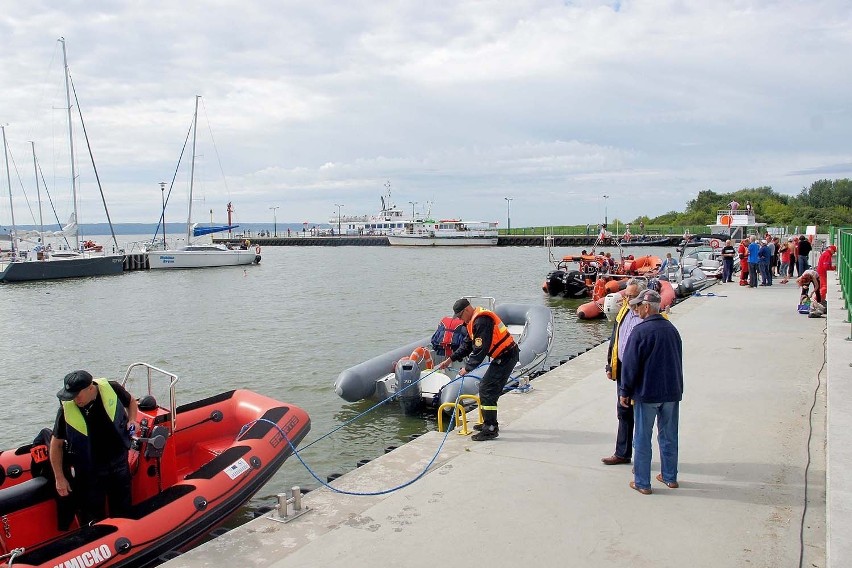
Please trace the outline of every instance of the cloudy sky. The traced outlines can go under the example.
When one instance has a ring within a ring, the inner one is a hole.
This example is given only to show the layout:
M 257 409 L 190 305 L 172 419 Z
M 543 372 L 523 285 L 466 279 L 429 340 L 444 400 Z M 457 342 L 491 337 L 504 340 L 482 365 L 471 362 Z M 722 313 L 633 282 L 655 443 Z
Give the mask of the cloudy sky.
M 0 122 L 7 127 L 17 223 L 33 222 L 20 186 L 36 201 L 30 140 L 34 140 L 46 182 L 63 219 L 70 207 L 60 37 L 66 37 L 70 68 L 113 221 L 156 222 L 160 206 L 159 182 L 171 180 L 192 119 L 195 94 L 201 95 L 196 174 L 197 208 L 222 220 L 226 202 L 233 201 L 239 222 L 272 221 L 274 205 L 278 222 L 327 222 L 341 203 L 343 215 L 375 212 L 389 180 L 394 202 L 406 208 L 430 203 L 434 216 L 506 222 L 509 196 L 512 226 L 599 223 L 606 207 L 610 220 L 679 210 L 702 189 L 726 192 L 765 184 L 791 196 L 818 179 L 852 176 L 852 72 L 852 5 L 847 0 L 573 1 L 534 0 L 403 2 L 280 1 L 140 2 L 8 0 L 0 13 Z M 76 125 L 83 223 L 103 220 L 80 127 Z M 181 169 L 167 215 L 169 222 L 186 218 L 187 173 Z M 2 225 L 9 224 L 4 166 L 3 175 Z

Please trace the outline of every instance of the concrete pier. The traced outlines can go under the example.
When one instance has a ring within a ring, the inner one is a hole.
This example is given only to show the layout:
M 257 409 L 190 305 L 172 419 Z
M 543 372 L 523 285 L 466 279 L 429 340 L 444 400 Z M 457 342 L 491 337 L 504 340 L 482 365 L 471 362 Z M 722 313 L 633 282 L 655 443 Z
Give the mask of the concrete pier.
M 673 308 L 671 318 L 684 339 L 685 394 L 680 417 L 679 490 L 652 481 L 654 494 L 646 497 L 630 489 L 631 465 L 605 466 L 600 459 L 613 453 L 616 424 L 616 386 L 604 378 L 605 346 L 599 346 L 534 380 L 531 393 L 504 395 L 500 401 L 500 438 L 479 444 L 452 431 L 426 475 L 404 489 L 374 496 L 341 495 L 323 487 L 304 496 L 305 514 L 285 524 L 261 517 L 165 564 L 170 568 L 220 566 L 286 567 L 370 567 L 384 565 L 431 568 L 450 563 L 485 566 L 680 567 L 852 566 L 852 459 L 850 397 L 850 329 L 834 277 L 830 272 L 828 318 L 811 319 L 796 312 L 798 290 L 793 283 L 753 289 L 732 284 L 717 285 Z M 377 492 L 395 487 L 416 477 L 433 458 L 445 435 L 431 432 L 333 481 L 334 488 L 354 492 Z M 660 470 L 656 444 L 651 476 Z M 828 496 L 826 500 L 826 453 L 829 459 Z

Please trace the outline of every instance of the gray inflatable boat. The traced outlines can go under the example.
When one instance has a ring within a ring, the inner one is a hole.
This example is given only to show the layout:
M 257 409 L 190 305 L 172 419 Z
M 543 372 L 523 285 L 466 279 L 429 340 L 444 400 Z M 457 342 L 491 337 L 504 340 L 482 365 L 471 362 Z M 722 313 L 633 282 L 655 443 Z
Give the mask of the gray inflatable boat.
M 365 399 L 386 400 L 397 400 L 407 414 L 419 413 L 426 409 L 435 408 L 446 402 L 455 402 L 460 394 L 478 394 L 479 381 L 487 369 L 489 362 L 463 377 L 457 377 L 458 369 L 434 370 L 431 363 L 439 363 L 444 357 L 435 355 L 430 344 L 430 335 L 363 362 L 341 372 L 334 384 L 335 392 L 346 401 L 353 402 Z M 553 314 L 547 306 L 506 303 L 498 305 L 492 309 L 506 325 L 518 344 L 520 352 L 519 362 L 512 374 L 512 379 L 523 377 L 543 367 L 552 345 L 554 326 Z

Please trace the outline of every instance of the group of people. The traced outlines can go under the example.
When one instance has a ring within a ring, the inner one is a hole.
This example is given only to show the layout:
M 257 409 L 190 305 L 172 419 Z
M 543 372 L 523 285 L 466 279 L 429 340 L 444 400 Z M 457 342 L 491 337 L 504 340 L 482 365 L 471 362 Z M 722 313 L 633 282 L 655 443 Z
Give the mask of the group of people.
M 762 238 L 752 235 L 740 242 L 737 252 L 741 265 L 739 285 L 752 287 L 763 286 L 772 286 L 774 277 L 781 277 L 780 284 L 786 284 L 796 273 L 800 278 L 810 266 L 809 259 L 812 249 L 811 243 L 805 235 L 783 239 L 767 234 Z
M 655 421 L 657 426 L 661 471 L 654 479 L 670 488 L 677 488 L 679 406 L 683 393 L 682 341 L 677 328 L 660 312 L 661 298 L 659 293 L 648 288 L 645 279 L 631 278 L 623 293 L 623 303 L 613 327 L 605 369 L 606 377 L 617 384 L 617 413 L 618 427 L 614 454 L 600 460 L 606 465 L 633 464 L 633 477 L 628 486 L 644 495 L 651 495 L 651 441 Z

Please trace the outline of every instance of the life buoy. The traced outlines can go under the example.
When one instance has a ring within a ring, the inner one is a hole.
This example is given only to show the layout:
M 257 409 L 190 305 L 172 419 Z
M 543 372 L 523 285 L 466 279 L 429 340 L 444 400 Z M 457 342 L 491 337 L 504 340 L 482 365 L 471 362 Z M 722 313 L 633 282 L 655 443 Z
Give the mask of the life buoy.
M 717 239 L 712 239 L 710 242 L 710 246 L 715 249 L 720 248 L 721 244 L 719 240 Z
M 722 215 L 720 218 L 720 225 L 730 227 L 733 221 L 733 220 L 732 216 L 728 215 Z
M 256 246 L 255 249 L 256 254 L 260 254 L 261 252 L 261 248 L 260 246 Z
M 595 283 L 593 294 L 593 300 L 596 301 L 605 296 L 606 292 L 605 286 L 606 284 L 603 278 L 598 278 Z
M 413 361 L 417 362 L 421 369 L 422 370 L 433 368 L 433 360 L 430 351 L 424 347 L 416 347 L 408 358 Z

